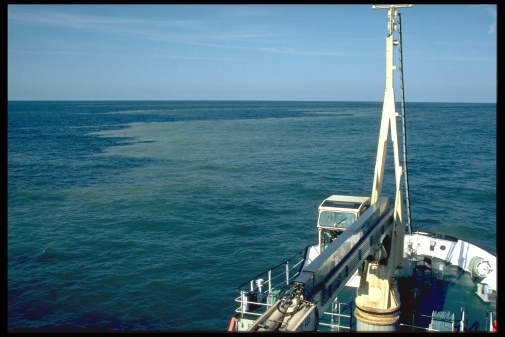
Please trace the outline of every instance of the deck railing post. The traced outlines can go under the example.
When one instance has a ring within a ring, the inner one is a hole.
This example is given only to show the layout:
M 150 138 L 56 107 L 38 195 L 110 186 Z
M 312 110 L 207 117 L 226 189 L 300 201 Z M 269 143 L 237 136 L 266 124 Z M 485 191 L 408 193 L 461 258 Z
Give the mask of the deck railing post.
M 338 329 L 340 332 L 341 320 L 341 303 L 337 303 L 338 313 L 337 321 Z
M 466 311 L 466 309 L 467 308 L 463 307 L 461 309 L 461 318 L 460 327 L 460 331 L 464 332 L 465 330 Z
M 268 276 L 269 294 L 273 293 L 272 292 L 272 283 L 271 270 L 268 271 Z
M 289 263 L 290 262 L 286 261 L 286 285 L 289 285 Z
M 242 290 L 241 293 L 241 312 L 242 314 L 246 313 L 247 309 L 247 299 L 246 292 Z

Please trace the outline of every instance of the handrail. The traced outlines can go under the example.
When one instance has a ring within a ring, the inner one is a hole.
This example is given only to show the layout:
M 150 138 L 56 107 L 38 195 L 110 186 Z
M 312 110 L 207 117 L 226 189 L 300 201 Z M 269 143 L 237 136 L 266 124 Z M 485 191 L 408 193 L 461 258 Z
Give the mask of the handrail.
M 334 302 L 335 306 L 333 311 L 324 312 L 323 316 L 320 318 L 323 319 L 328 316 L 332 317 L 331 318 L 331 323 L 320 322 L 318 326 L 322 326 L 330 328 L 331 330 L 335 330 L 339 331 L 343 329 L 347 331 L 351 331 L 351 326 L 341 325 L 341 318 L 343 317 L 352 320 L 352 307 L 349 303 L 339 302 Z M 240 309 L 244 308 L 242 301 L 240 296 L 235 299 L 235 302 L 240 303 L 240 307 L 234 311 L 238 314 L 243 314 L 260 317 L 264 311 L 260 310 L 259 313 L 257 309 L 253 310 L 254 311 L 248 310 L 243 311 Z M 247 304 L 251 304 L 255 305 L 259 307 L 262 306 L 268 308 L 272 306 L 273 304 L 252 301 L 247 301 Z M 351 311 L 349 315 L 341 313 L 348 309 Z M 333 316 L 338 318 L 337 324 L 333 323 Z
M 305 261 L 307 252 L 309 247 L 314 246 L 314 244 L 312 244 L 305 247 L 293 256 L 290 258 L 268 269 L 268 270 L 258 274 L 252 278 L 237 287 L 237 291 L 239 291 L 240 293 L 241 288 L 247 285 L 252 281 L 268 274 L 268 272 L 278 268 L 279 267 L 284 266 L 297 257 L 303 255 L 303 257 L 300 261 L 295 264 L 293 268 L 289 269 L 290 270 L 299 265 Z M 295 277 L 296 276 L 292 276 L 288 278 L 291 279 Z

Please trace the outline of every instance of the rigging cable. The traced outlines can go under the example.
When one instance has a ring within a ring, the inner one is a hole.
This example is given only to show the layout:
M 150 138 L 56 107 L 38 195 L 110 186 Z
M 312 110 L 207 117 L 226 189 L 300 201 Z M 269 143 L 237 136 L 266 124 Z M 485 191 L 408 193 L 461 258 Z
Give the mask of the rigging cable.
M 402 112 L 402 124 L 403 146 L 403 164 L 405 188 L 405 193 L 407 213 L 407 218 L 408 234 L 412 234 L 411 214 L 410 209 L 410 204 L 409 185 L 408 181 L 407 158 L 406 131 L 405 101 L 404 94 L 403 69 L 402 47 L 401 36 L 401 15 L 402 14 L 398 13 L 398 31 L 399 51 L 400 73 L 401 104 Z

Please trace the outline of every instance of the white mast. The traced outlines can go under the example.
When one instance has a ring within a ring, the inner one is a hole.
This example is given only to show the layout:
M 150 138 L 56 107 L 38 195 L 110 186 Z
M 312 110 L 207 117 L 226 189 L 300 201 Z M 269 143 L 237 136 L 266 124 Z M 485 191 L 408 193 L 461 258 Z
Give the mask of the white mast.
M 403 218 L 401 183 L 403 168 L 400 164 L 396 120 L 397 113 L 395 107 L 396 103 L 393 82 L 393 72 L 396 68 L 393 61 L 394 51 L 394 46 L 399 44 L 402 40 L 394 39 L 394 33 L 399 29 L 397 7 L 409 7 L 413 5 L 385 5 L 379 6 L 373 5 L 372 9 L 388 9 L 388 34 L 386 38 L 386 80 L 379 138 L 371 201 L 372 205 L 377 204 L 381 196 L 389 130 L 391 134 L 391 138 L 394 154 L 395 177 L 396 189 L 395 205 L 393 215 L 394 219 L 391 230 L 391 249 L 386 264 L 381 264 L 377 261 L 366 262 L 362 274 L 355 301 L 356 308 L 354 313 L 357 320 L 356 331 L 395 331 L 399 318 L 401 305 L 398 288 L 394 278 L 397 268 L 402 266 L 403 258 L 403 249 L 405 229 Z
M 371 205 L 380 200 L 383 180 L 387 148 L 388 135 L 390 130 L 394 154 L 394 160 L 396 191 L 394 213 L 394 218 L 397 224 L 397 235 L 393 240 L 403 244 L 405 229 L 403 213 L 403 202 L 401 188 L 401 180 L 403 172 L 403 168 L 400 164 L 396 118 L 397 114 L 393 80 L 395 67 L 394 62 L 394 46 L 398 44 L 399 40 L 395 38 L 394 33 L 398 31 L 397 21 L 398 17 L 397 8 L 408 7 L 413 7 L 410 4 L 406 5 L 373 5 L 372 9 L 388 9 L 388 34 L 386 38 L 386 79 L 381 123 L 379 137 L 371 200 Z M 396 249 L 396 265 L 401 266 L 402 262 L 403 247 L 399 244 L 392 244 Z M 394 272 L 394 269 L 390 271 Z

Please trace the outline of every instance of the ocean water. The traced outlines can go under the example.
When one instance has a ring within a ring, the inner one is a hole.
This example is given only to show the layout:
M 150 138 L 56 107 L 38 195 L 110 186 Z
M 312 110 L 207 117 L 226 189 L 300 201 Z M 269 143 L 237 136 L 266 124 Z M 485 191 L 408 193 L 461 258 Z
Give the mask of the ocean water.
M 291 256 L 307 245 L 317 242 L 317 208 L 322 200 L 332 194 L 371 195 L 382 102 L 269 102 L 247 101 L 107 101 L 25 102 L 9 101 L 8 106 L 8 316 L 8 331 L 225 331 L 236 307 L 236 287 L 254 275 Z M 496 254 L 496 104 L 406 103 L 407 142 L 412 230 L 430 231 L 460 237 Z M 382 195 L 394 198 L 392 150 L 388 150 Z

